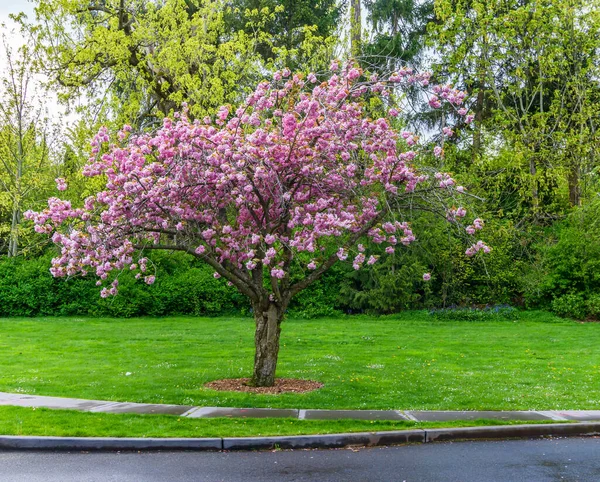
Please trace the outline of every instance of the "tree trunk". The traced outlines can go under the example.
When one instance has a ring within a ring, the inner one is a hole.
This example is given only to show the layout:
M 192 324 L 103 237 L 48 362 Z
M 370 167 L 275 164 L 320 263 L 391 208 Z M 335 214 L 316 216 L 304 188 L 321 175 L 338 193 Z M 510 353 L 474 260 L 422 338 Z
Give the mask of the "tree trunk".
M 580 197 L 579 174 L 579 169 L 574 160 L 572 165 L 571 165 L 568 177 L 569 195 L 569 200 L 571 207 L 575 207 L 580 205 Z
M 535 158 L 537 154 L 537 149 L 535 149 L 536 154 L 531 155 L 529 162 L 529 170 L 531 182 L 532 207 L 534 216 L 538 216 L 540 208 L 539 195 L 537 176 L 537 166 Z
M 280 327 L 283 317 L 284 310 L 280 305 L 269 301 L 264 303 L 257 303 L 254 307 L 254 311 L 256 327 L 255 336 L 255 355 L 253 375 L 250 384 L 257 387 L 268 387 L 274 385 L 279 349 Z
M 361 39 L 362 29 L 361 6 L 361 0 L 351 0 L 350 22 L 351 50 L 351 55 L 356 58 L 361 55 Z
M 9 240 L 8 257 L 16 257 L 18 253 L 18 232 L 20 217 L 20 212 L 19 207 L 16 201 L 15 202 L 13 208 L 11 223 L 11 227 L 10 231 Z
M 476 162 L 480 155 L 481 147 L 481 136 L 485 95 L 483 80 L 480 79 L 480 82 L 475 107 L 475 123 L 473 132 L 472 163 Z

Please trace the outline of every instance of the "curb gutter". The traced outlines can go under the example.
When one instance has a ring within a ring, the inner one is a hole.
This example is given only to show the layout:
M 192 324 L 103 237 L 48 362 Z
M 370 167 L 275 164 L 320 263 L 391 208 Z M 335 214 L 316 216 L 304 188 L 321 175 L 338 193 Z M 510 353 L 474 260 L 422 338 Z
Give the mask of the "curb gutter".
M 600 421 L 595 423 L 541 424 L 435 429 L 427 429 L 319 435 L 256 437 L 226 438 L 132 438 L 76 437 L 8 436 L 0 436 L 0 450 L 41 450 L 86 451 L 170 450 L 210 451 L 231 450 L 239 450 L 329 448 L 342 448 L 350 446 L 381 446 L 412 443 L 424 443 L 459 440 L 533 438 L 548 436 L 563 436 L 600 435 Z

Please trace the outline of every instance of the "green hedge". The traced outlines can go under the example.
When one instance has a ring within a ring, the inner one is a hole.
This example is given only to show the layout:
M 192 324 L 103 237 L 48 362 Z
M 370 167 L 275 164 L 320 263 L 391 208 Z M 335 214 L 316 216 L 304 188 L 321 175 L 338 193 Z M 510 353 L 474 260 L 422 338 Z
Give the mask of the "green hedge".
M 181 254 L 158 253 L 151 257 L 157 271 L 157 281 L 152 287 L 136 280 L 128 272 L 119 277 L 119 296 L 101 299 L 93 277 L 76 277 L 69 279 L 52 277 L 49 272 L 51 254 L 32 260 L 19 259 L 3 259 L 0 263 L 0 316 L 54 316 L 77 315 L 127 317 L 140 316 L 158 316 L 176 314 L 201 315 L 216 315 L 248 311 L 248 306 L 243 296 L 223 281 L 214 279 L 212 270 L 207 266 Z

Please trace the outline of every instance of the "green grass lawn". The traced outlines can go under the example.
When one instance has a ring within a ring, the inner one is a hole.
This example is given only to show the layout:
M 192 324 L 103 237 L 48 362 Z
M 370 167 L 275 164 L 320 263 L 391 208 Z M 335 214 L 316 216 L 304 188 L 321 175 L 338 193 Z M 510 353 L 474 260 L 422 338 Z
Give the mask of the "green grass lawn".
M 0 434 L 9 435 L 128 437 L 232 437 L 340 433 L 353 432 L 369 432 L 393 430 L 494 425 L 508 425 L 528 423 L 557 423 L 553 421 L 543 422 L 524 422 L 488 420 L 441 422 L 383 421 L 362 421 L 344 420 L 322 421 L 286 419 L 190 419 L 167 415 L 145 415 L 85 413 L 67 410 L 36 409 L 15 407 L 0 407 Z
M 250 375 L 253 355 L 253 321 L 248 318 L 180 318 L 115 320 L 71 318 L 0 319 L 0 391 L 122 401 L 218 406 L 263 407 L 385 409 L 503 410 L 598 409 L 600 404 L 600 324 L 583 324 L 557 318 L 542 312 L 523 313 L 519 322 L 475 322 L 437 321 L 423 312 L 414 312 L 388 317 L 372 318 L 360 316 L 336 319 L 286 320 L 283 325 L 278 376 L 319 380 L 326 386 L 310 394 L 260 395 L 218 392 L 203 388 L 204 383 L 216 379 Z

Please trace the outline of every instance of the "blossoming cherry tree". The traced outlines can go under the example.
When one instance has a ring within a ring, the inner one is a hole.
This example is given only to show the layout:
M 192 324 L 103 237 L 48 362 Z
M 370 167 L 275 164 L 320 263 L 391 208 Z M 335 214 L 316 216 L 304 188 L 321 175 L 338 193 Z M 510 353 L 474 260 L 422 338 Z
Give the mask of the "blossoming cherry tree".
M 105 189 L 86 199 L 83 207 L 72 207 L 68 201 L 51 198 L 45 211 L 26 214 L 35 221 L 37 231 L 51 234 L 62 254 L 52 262 L 51 274 L 58 276 L 94 273 L 105 298 L 118 292 L 118 275 L 127 269 L 150 285 L 155 279 L 144 253 L 152 249 L 182 251 L 199 258 L 214 268 L 216 278 L 224 278 L 250 299 L 255 319 L 255 360 L 251 384 L 271 387 L 275 379 L 282 319 L 291 299 L 334 265 L 349 258 L 355 270 L 376 262 L 379 256 L 368 256 L 362 243 L 368 239 L 382 246 L 381 253 L 392 254 L 398 245 L 408 245 L 415 239 L 410 224 L 400 219 L 399 200 L 435 190 L 448 195 L 464 192 L 448 174 L 424 175 L 412 167 L 418 149 L 416 135 L 395 130 L 390 119 L 399 113 L 391 105 L 392 93 L 410 85 L 428 86 L 430 76 L 403 69 L 383 81 L 375 77 L 365 80 L 363 72 L 349 65 L 341 69 L 335 63 L 330 74 L 320 81 L 315 74 L 293 75 L 288 71 L 277 72 L 271 82 L 262 82 L 236 110 L 223 106 L 213 118 L 192 121 L 183 113 L 165 121 L 157 132 L 133 134 L 127 125 L 112 142 L 106 129 L 102 129 L 92 142 L 92 154 L 83 174 L 105 178 Z M 467 115 L 461 106 L 465 94 L 447 86 L 435 86 L 428 104 L 439 109 L 443 102 Z M 365 100 L 379 95 L 389 110 L 387 116 L 372 118 L 366 113 Z M 462 207 L 447 211 L 451 221 L 466 214 Z M 469 248 L 469 254 L 490 249 L 481 242 Z M 471 232 L 483 226 L 479 219 L 469 227 Z M 59 190 L 66 189 L 65 181 L 58 179 Z M 443 156 L 443 150 L 437 146 L 433 154 Z

